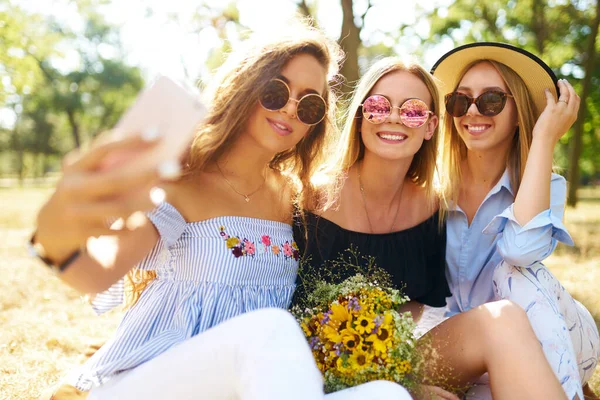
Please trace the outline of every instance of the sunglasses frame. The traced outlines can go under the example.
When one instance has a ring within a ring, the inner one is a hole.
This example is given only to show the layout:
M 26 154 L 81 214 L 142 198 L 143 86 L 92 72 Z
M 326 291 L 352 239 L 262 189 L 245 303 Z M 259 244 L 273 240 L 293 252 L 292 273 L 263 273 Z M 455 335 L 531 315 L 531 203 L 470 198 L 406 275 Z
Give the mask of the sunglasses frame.
M 321 95 L 314 93 L 309 93 L 303 96 L 299 99 L 292 98 L 291 94 L 291 90 L 289 86 L 286 82 L 281 79 L 277 78 L 273 78 L 267 82 L 267 85 L 273 81 L 277 81 L 283 83 L 287 89 L 288 93 L 288 98 L 283 106 L 277 109 L 270 109 L 264 106 L 261 100 L 261 96 L 259 96 L 259 102 L 262 108 L 268 111 L 278 111 L 286 107 L 289 102 L 292 101 L 296 103 L 296 117 L 299 121 L 305 125 L 309 126 L 313 126 L 318 124 L 324 120 L 327 114 L 327 104 L 325 100 Z M 325 111 L 323 115 L 319 121 L 310 124 L 303 121 L 299 118 L 298 113 L 298 107 L 300 102 L 308 97 L 312 96 L 316 96 L 321 99 L 325 107 Z
M 475 104 L 477 109 L 480 114 L 485 116 L 492 117 L 499 115 L 504 109 L 506 105 L 507 98 L 514 98 L 514 96 L 510 94 L 500 90 L 489 90 L 482 93 L 476 97 L 472 97 L 464 93 L 458 91 L 454 91 L 445 95 L 444 100 L 446 111 L 448 114 L 455 118 L 459 118 L 467 114 L 469 109 L 473 103 Z M 479 104 L 480 98 L 489 93 L 493 93 L 500 94 L 502 99 L 502 106 L 498 113 L 491 115 L 487 115 L 482 112 Z M 465 110 L 462 114 L 458 115 L 451 114 L 448 110 L 448 104 L 449 100 L 452 96 L 457 94 L 466 97 L 468 102 L 467 106 Z
M 392 111 L 396 108 L 398 108 L 400 112 L 400 120 L 403 125 L 409 128 L 413 129 L 417 129 L 422 127 L 428 122 L 430 118 L 434 113 L 433 111 L 429 110 L 429 107 L 426 102 L 418 98 L 411 98 L 407 99 L 399 106 L 393 106 L 390 101 L 386 96 L 379 94 L 374 94 L 369 96 L 358 106 L 362 108 L 362 117 L 370 123 L 375 125 L 379 125 L 385 123 L 389 119 L 392 114 Z M 427 108 L 427 119 L 420 125 L 415 127 L 411 127 L 405 124 L 403 120 L 401 112 L 404 105 L 411 100 L 417 100 L 423 103 Z M 386 118 L 382 122 L 378 123 L 372 121 L 367 118 L 364 113 L 364 103 L 369 99 L 375 96 L 379 96 L 385 99 L 389 105 L 390 111 Z

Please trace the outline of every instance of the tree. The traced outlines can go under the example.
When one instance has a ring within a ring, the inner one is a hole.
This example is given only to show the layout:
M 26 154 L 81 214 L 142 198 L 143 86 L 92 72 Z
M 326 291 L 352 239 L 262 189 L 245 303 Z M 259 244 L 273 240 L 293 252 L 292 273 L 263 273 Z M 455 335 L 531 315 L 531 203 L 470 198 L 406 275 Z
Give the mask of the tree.
M 0 7 L 0 77 L 5 90 L 0 91 L 0 108 L 13 110 L 15 117 L 14 126 L 4 127 L 3 132 L 10 131 L 10 138 L 2 141 L 15 156 L 15 169 L 22 178 L 26 172 L 24 167 L 29 154 L 34 157 L 42 172 L 47 168 L 43 167 L 47 156 L 57 155 L 79 146 L 98 132 L 112 127 L 143 86 L 143 80 L 139 68 L 127 65 L 122 61 L 125 57 L 120 41 L 118 29 L 108 24 L 95 8 L 105 0 L 77 1 L 81 15 L 86 22 L 84 31 L 75 31 L 64 23 L 43 15 L 26 11 L 8 2 L 4 8 Z M 78 62 L 59 65 L 63 55 L 58 48 L 74 49 L 78 57 Z
M 581 97 L 582 101 L 579 112 L 578 118 L 573 128 L 573 134 L 570 145 L 569 154 L 569 161 L 568 180 L 571 184 L 569 188 L 568 199 L 568 204 L 575 207 L 577 203 L 577 190 L 580 179 L 580 170 L 579 161 L 581 156 L 584 131 L 584 126 L 586 119 L 588 107 L 587 103 L 591 100 L 590 95 L 592 88 L 592 74 L 595 68 L 596 48 L 596 42 L 598 38 L 598 32 L 600 24 L 600 0 L 596 0 L 596 14 L 591 26 L 591 31 L 587 39 L 587 48 L 583 56 L 582 64 L 585 75 L 582 82 L 582 86 Z

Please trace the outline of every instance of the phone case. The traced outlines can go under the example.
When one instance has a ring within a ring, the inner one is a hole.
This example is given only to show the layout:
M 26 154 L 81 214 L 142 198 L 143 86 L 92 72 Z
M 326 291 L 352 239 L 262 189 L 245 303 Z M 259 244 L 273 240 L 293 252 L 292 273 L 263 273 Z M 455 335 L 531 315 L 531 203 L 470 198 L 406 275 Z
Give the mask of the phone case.
M 174 160 L 179 158 L 189 146 L 198 125 L 206 115 L 207 108 L 201 101 L 199 93 L 195 93 L 165 76 L 161 76 L 151 85 L 142 91 L 134 103 L 125 113 L 114 128 L 114 133 L 118 136 L 138 134 L 150 129 L 156 129 L 160 136 L 159 143 L 153 148 L 151 156 L 152 160 L 158 163 L 167 160 Z

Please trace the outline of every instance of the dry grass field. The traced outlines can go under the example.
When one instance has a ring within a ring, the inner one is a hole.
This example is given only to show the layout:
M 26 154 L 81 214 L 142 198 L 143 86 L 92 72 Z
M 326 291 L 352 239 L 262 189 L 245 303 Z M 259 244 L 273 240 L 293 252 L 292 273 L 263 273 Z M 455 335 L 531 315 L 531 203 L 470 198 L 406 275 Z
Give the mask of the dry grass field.
M 98 318 L 78 294 L 64 285 L 42 266 L 27 256 L 24 244 L 30 235 L 37 210 L 51 191 L 39 188 L 5 189 L 0 188 L 0 399 L 42 399 L 67 371 L 82 362 L 85 358 L 83 354 L 88 344 L 109 338 L 119 319 L 118 311 Z M 600 188 L 582 190 L 583 199 L 577 209 L 568 209 L 566 219 L 567 225 L 576 243 L 574 248 L 560 246 L 547 264 L 574 296 L 588 307 L 600 324 L 600 212 Z M 600 394 L 600 371 L 596 371 L 591 386 Z

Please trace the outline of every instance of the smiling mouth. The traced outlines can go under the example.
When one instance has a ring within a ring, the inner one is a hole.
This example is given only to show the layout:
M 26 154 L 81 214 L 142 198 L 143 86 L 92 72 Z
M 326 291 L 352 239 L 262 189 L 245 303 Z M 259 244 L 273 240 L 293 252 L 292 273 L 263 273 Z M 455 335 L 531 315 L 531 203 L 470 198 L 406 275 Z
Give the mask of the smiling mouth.
M 405 141 L 408 137 L 405 135 L 401 133 L 383 132 L 378 132 L 377 135 L 380 138 L 386 141 L 397 142 L 401 142 Z
M 480 134 L 488 130 L 491 126 L 492 125 L 486 124 L 471 124 L 473 125 L 467 124 L 469 125 L 464 125 L 465 129 L 471 134 L 476 135 Z
M 268 123 L 272 126 L 277 133 L 281 135 L 287 135 L 292 134 L 293 130 L 289 124 L 267 118 Z

